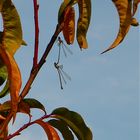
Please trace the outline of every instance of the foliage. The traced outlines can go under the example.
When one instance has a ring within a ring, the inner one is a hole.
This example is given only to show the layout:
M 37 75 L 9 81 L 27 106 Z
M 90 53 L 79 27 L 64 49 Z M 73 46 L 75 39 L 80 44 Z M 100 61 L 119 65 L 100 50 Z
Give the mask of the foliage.
M 14 55 L 21 45 L 26 45 L 26 41 L 23 41 L 22 32 L 22 28 L 19 14 L 11 0 L 0 0 L 0 10 L 2 17 L 3 21 L 4 29 L 0 34 L 0 85 L 2 85 L 7 81 L 4 87 L 0 93 L 0 98 L 2 98 L 9 93 L 11 98 L 0 105 L 0 139 L 4 139 L 8 140 L 18 135 L 25 129 L 30 126 L 34 124 L 38 124 L 43 128 L 47 135 L 49 140 L 60 140 L 60 138 L 57 129 L 61 132 L 64 139 L 67 140 L 74 140 L 74 135 L 80 140 L 93 140 L 92 132 L 85 123 L 82 117 L 77 113 L 66 108 L 58 108 L 54 110 L 51 114 L 47 114 L 45 108 L 42 103 L 41 103 L 35 99 L 25 98 L 25 97 L 29 92 L 31 86 L 39 71 L 43 65 L 50 51 L 60 32 L 62 32 L 65 40 L 68 45 L 73 44 L 75 37 L 75 31 L 76 33 L 76 38 L 79 45 L 80 49 L 84 49 L 88 48 L 86 36 L 90 24 L 91 12 L 91 0 L 64 0 L 60 6 L 58 13 L 58 23 L 55 31 L 49 43 L 40 60 L 38 62 L 38 48 L 39 34 L 38 15 L 39 5 L 37 0 L 33 0 L 34 8 L 35 34 L 34 60 L 30 76 L 25 86 L 21 92 L 20 92 L 22 80 L 20 70 L 14 58 Z M 118 46 L 123 40 L 126 36 L 131 26 L 139 26 L 138 22 L 135 17 L 134 18 L 140 0 L 112 0 L 115 6 L 119 16 L 120 22 L 120 27 L 116 38 L 110 47 L 106 50 L 101 53 L 104 53 Z M 17 116 L 15 115 L 19 112 L 29 115 L 30 121 L 14 133 L 8 136 L 8 125 L 13 117 L 13 124 Z M 44 116 L 32 122 L 32 117 L 30 109 L 36 108 L 44 111 Z M 79 11 L 79 15 L 77 23 L 76 22 L 74 5 L 78 4 Z M 55 65 L 58 70 L 61 67 L 58 65 L 59 61 Z

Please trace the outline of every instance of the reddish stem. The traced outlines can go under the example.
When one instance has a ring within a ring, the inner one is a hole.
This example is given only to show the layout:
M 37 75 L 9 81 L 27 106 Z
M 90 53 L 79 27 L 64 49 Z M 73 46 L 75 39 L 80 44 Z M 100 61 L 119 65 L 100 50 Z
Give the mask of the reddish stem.
M 4 140 L 9 140 L 16 136 L 20 135 L 21 132 L 30 126 L 36 123 L 36 122 L 41 120 L 42 121 L 44 119 L 46 119 L 50 117 L 52 115 L 44 115 L 44 116 L 38 119 L 28 123 L 22 126 L 22 127 L 12 134 L 11 134 Z
M 34 16 L 35 30 L 35 39 L 34 52 L 33 65 L 33 67 L 36 67 L 38 62 L 38 52 L 39 38 L 39 29 L 38 16 L 38 12 L 39 6 L 37 2 L 37 0 L 33 0 L 34 8 Z

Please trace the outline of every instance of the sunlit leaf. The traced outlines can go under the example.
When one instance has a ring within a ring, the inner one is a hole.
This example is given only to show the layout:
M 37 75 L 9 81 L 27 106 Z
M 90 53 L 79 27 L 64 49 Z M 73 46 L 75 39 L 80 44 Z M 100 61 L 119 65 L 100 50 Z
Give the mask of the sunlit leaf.
M 91 0 L 79 0 L 78 2 L 79 12 L 79 16 L 77 26 L 77 40 L 80 47 L 80 48 L 84 48 L 84 49 L 88 48 L 88 45 L 86 37 L 87 32 L 89 27 L 91 15 Z
M 11 0 L 1 0 L 3 3 L 2 7 L 0 13 L 1 11 L 3 21 L 4 29 L 4 34 L 3 38 L 2 43 L 5 49 L 12 55 L 16 52 L 17 49 L 21 46 L 22 42 L 22 31 L 21 24 L 20 20 L 19 15 L 14 5 Z
M 63 34 L 65 39 L 67 43 L 68 44 L 72 44 L 74 42 L 75 32 L 75 11 L 73 7 L 68 7 L 65 11 L 64 17 L 64 21 Z
M 139 23 L 136 18 L 132 18 L 131 25 L 134 26 L 139 26 Z
M 57 108 L 59 109 L 55 109 L 52 113 L 52 117 L 58 119 L 59 119 L 65 122 L 75 134 L 79 140 L 92 140 L 92 134 L 91 130 L 87 127 L 82 117 L 78 113 L 71 111 L 66 108 Z
M 74 140 L 74 137 L 71 131 L 65 122 L 60 120 L 52 119 L 53 120 L 49 120 L 48 123 L 50 124 L 54 127 L 58 129 L 61 133 L 64 139 L 65 140 Z
M 120 26 L 118 34 L 115 40 L 111 46 L 106 50 L 103 52 L 101 53 L 104 53 L 116 47 L 122 42 L 129 30 L 131 24 L 132 18 L 131 10 L 132 6 L 132 1 L 130 0 L 112 0 L 115 5 L 119 15 L 120 21 Z
M 45 108 L 42 103 L 41 104 L 38 100 L 30 98 L 27 98 L 23 99 L 23 101 L 24 102 L 29 105 L 30 108 L 35 108 L 43 110 L 45 113 L 46 115 L 46 111 Z
M 40 120 L 37 120 L 36 123 L 40 125 L 44 130 L 46 133 L 48 137 L 48 140 L 60 140 L 59 136 L 57 132 L 52 126 L 47 123 Z
M 7 68 L 8 73 L 9 87 L 11 99 L 12 110 L 13 114 L 16 114 L 17 110 L 17 106 L 19 97 L 19 93 L 21 86 L 21 76 L 20 71 L 16 62 L 13 57 L 13 56 L 10 55 L 9 52 L 4 49 L 3 46 L 0 46 L 0 56 Z

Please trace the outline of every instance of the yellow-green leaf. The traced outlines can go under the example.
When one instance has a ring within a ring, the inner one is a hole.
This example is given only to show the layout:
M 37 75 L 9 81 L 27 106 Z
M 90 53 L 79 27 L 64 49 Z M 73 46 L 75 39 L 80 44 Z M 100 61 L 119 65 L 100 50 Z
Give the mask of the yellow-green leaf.
M 118 34 L 112 45 L 106 50 L 103 52 L 101 53 L 104 53 L 116 47 L 122 42 L 129 30 L 131 24 L 132 18 L 131 10 L 132 6 L 132 1 L 130 0 L 112 0 L 115 5 L 116 8 L 118 12 L 120 21 L 120 25 Z
M 2 15 L 3 23 L 4 27 L 4 31 L 3 31 L 4 33 L 2 41 L 2 43 L 5 49 L 12 55 L 16 52 L 17 49 L 21 46 L 22 42 L 22 31 L 21 24 L 20 20 L 19 15 L 14 5 L 11 0 L 1 0 L 0 6 L 1 5 L 0 11 Z
M 88 48 L 88 45 L 86 37 L 87 32 L 89 27 L 91 15 L 91 0 L 78 0 L 79 14 L 79 16 L 77 26 L 77 40 L 80 47 L 80 48 L 84 48 L 84 49 Z

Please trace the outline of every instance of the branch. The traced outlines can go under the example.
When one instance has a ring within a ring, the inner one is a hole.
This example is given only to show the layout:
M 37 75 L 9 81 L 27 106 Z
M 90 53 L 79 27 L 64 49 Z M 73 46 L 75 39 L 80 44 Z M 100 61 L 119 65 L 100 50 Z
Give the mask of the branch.
M 19 100 L 19 102 L 27 95 L 30 89 L 32 84 L 38 73 L 43 64 L 46 62 L 46 59 L 51 49 L 59 34 L 62 30 L 63 26 L 63 24 L 59 25 L 59 23 L 56 27 L 56 29 L 53 36 L 52 37 L 49 43 L 46 48 L 46 49 L 39 62 L 37 66 L 32 68 L 30 76 L 23 90 L 20 95 Z
M 19 98 L 19 102 L 27 95 L 30 89 L 32 84 L 38 73 L 41 68 L 46 61 L 46 59 L 53 45 L 57 38 L 63 27 L 63 24 L 59 25 L 59 23 L 56 27 L 56 29 L 53 36 L 52 37 L 49 43 L 46 48 L 46 49 L 39 62 L 37 66 L 35 68 L 33 65 L 31 72 L 31 73 L 27 82 L 21 93 Z M 0 128 L 0 136 L 2 133 L 6 128 L 8 124 L 12 118 L 13 117 L 13 113 L 11 113 L 13 112 L 9 113 L 8 117 L 7 117 L 2 126 L 2 128 Z
M 22 126 L 22 127 L 12 134 L 11 134 L 4 140 L 9 140 L 16 136 L 20 135 L 21 132 L 30 126 L 34 124 L 38 121 L 49 118 L 51 116 L 49 115 L 44 115 L 44 116 L 38 119 L 28 123 Z
M 33 67 L 36 67 L 38 62 L 38 52 L 39 38 L 39 29 L 38 16 L 38 12 L 39 6 L 37 2 L 37 0 L 33 0 L 34 8 L 34 16 L 35 30 L 35 39 L 34 52 L 33 65 Z

